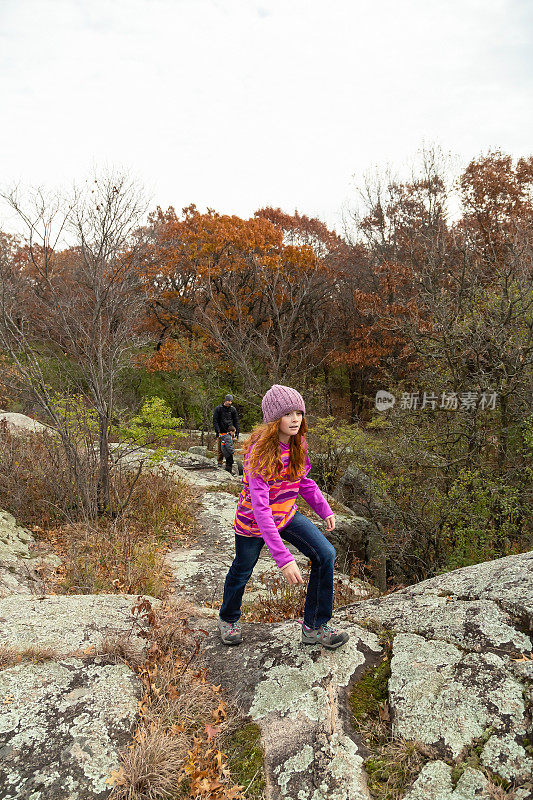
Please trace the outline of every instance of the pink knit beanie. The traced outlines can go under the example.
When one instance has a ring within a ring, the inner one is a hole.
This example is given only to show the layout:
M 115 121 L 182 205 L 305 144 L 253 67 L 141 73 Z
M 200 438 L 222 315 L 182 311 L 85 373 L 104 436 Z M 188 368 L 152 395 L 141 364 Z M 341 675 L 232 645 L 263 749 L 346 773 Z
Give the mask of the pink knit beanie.
M 266 392 L 262 400 L 262 407 L 264 423 L 272 422 L 279 419 L 284 415 L 294 410 L 301 411 L 305 414 L 305 404 L 303 398 L 300 393 L 291 387 L 275 384 Z

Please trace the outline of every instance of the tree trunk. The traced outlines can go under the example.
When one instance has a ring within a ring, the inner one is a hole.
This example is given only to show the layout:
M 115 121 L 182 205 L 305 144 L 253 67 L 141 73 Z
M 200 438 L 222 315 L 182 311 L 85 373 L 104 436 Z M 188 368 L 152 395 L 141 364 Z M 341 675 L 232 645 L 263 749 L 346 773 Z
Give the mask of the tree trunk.
M 325 396 L 327 412 L 327 416 L 333 416 L 331 397 L 331 392 L 329 380 L 329 367 L 327 364 L 323 364 L 323 369 L 325 388 Z
M 109 456 L 109 422 L 107 418 L 100 419 L 99 434 L 99 473 L 97 489 L 97 502 L 99 514 L 108 514 L 110 510 L 110 479 Z
M 350 398 L 351 404 L 350 423 L 356 423 L 361 418 L 364 406 L 363 385 L 364 383 L 362 370 L 359 368 L 349 367 L 349 376 Z
M 370 528 L 366 544 L 366 553 L 367 563 L 370 565 L 375 584 L 382 592 L 386 591 L 387 587 L 386 556 L 384 548 L 384 532 L 380 523 L 376 521 Z

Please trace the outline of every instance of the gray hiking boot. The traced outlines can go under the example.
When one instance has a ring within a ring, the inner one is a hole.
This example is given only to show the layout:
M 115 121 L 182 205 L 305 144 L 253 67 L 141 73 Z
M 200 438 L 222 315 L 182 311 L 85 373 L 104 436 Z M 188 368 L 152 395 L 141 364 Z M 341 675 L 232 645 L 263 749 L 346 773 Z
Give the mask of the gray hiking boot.
M 219 617 L 218 618 L 218 627 L 221 639 L 224 644 L 231 645 L 236 645 L 242 643 L 242 635 L 240 622 L 230 623 L 226 622 Z
M 324 647 L 330 649 L 335 649 L 343 645 L 349 638 L 349 634 L 343 631 L 340 631 L 326 623 L 325 623 L 317 629 L 308 629 L 302 621 L 302 635 L 301 642 L 307 644 L 320 644 Z

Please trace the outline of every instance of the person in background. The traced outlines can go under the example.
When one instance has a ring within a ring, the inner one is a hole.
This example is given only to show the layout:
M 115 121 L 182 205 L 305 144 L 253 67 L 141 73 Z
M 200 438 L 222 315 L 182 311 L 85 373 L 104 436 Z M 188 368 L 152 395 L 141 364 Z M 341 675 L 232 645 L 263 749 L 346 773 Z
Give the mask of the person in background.
M 228 433 L 220 435 L 219 439 L 222 453 L 226 460 L 226 464 L 225 468 L 231 475 L 233 470 L 233 458 L 235 450 L 234 442 L 236 431 L 235 427 L 232 424 L 229 428 Z
M 230 393 L 225 396 L 224 402 L 216 407 L 213 414 L 213 424 L 217 440 L 217 457 L 218 465 L 223 466 L 224 458 L 221 448 L 220 434 L 228 433 L 231 425 L 235 426 L 235 439 L 239 438 L 239 423 L 237 409 L 232 405 L 233 401 L 233 397 Z
M 218 627 L 222 643 L 234 646 L 242 641 L 240 618 L 243 593 L 265 543 L 288 584 L 304 583 L 294 557 L 282 540 L 289 542 L 311 561 L 300 640 L 306 644 L 319 644 L 328 649 L 335 649 L 345 644 L 350 635 L 329 624 L 333 611 L 333 569 L 336 553 L 334 547 L 312 521 L 297 510 L 296 499 L 299 494 L 318 516 L 326 521 L 326 532 L 332 532 L 335 527 L 335 516 L 316 483 L 308 475 L 310 467 L 306 436 L 305 403 L 300 393 L 293 388 L 275 384 L 262 399 L 263 423 L 255 427 L 243 447 L 243 487 L 239 497 L 234 521 L 235 537 L 235 557 L 226 576 L 222 603 L 219 610 Z

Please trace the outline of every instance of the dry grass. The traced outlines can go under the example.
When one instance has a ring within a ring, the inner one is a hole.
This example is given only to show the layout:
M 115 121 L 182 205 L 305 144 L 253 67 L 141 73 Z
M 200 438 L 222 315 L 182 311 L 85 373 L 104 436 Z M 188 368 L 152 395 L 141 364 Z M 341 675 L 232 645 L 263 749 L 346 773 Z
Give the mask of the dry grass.
M 179 598 L 171 604 L 167 602 L 157 614 L 146 599 L 138 603 L 138 610 L 150 623 L 146 660 L 136 670 L 146 686 L 141 706 L 140 722 L 131 746 L 122 752 L 120 769 L 113 775 L 114 788 L 109 800 L 157 800 L 165 798 L 193 797 L 214 800 L 230 800 L 242 797 L 241 789 L 232 778 L 225 755 L 216 745 L 228 724 L 228 706 L 221 696 L 221 687 L 209 683 L 205 669 L 199 668 L 196 658 L 201 641 L 207 632 L 189 623 L 197 608 Z
M 61 656 L 56 648 L 36 645 L 21 649 L 14 648 L 7 645 L 0 645 L 0 668 L 3 669 L 25 662 L 36 663 L 42 663 L 49 660 L 55 660 Z
M 139 478 L 126 512 L 116 519 L 102 518 L 95 523 L 77 522 L 44 530 L 34 528 L 34 532 L 60 556 L 63 565 L 52 571 L 46 569 L 42 575 L 46 592 L 85 594 L 105 592 L 140 594 L 162 597 L 166 595 L 171 578 L 164 564 L 165 555 L 171 547 L 190 545 L 196 535 L 195 510 L 199 495 L 194 488 L 169 476 L 146 473 Z
M 155 545 L 151 537 L 135 531 L 122 520 L 116 521 L 104 519 L 96 525 L 85 523 L 75 523 L 49 532 L 56 549 L 64 564 L 56 570 L 54 583 L 49 579 L 46 590 L 60 593 L 87 594 L 106 592 L 161 595 L 166 585 L 163 566 L 164 550 L 160 545 Z
M 154 539 L 180 546 L 189 546 L 196 539 L 195 511 L 200 501 L 201 492 L 190 484 L 165 471 L 163 467 L 158 467 L 157 473 L 143 473 L 138 479 L 132 494 L 131 501 L 122 517 L 128 521 L 135 530 L 149 531 Z M 115 490 L 119 498 L 125 496 L 130 490 L 131 474 L 125 473 L 116 477 Z
M 140 643 L 132 640 L 131 635 L 121 634 L 109 634 L 103 637 L 101 644 L 96 648 L 95 655 L 103 656 L 108 661 L 112 663 L 124 663 L 132 669 L 139 667 L 144 661 L 145 656 L 144 649 Z
M 488 796 L 492 800 L 514 800 L 518 797 L 516 789 L 522 787 L 515 787 L 507 790 L 501 785 L 496 784 L 489 778 L 487 778 L 487 783 L 486 788 Z M 524 787 L 529 793 L 533 789 L 530 783 L 529 786 Z M 529 797 L 532 795 L 530 794 L 524 796 Z M 520 797 L 524 798 L 523 793 Z
M 61 593 L 88 593 L 111 592 L 146 594 L 161 597 L 166 593 L 170 578 L 164 567 L 164 555 L 171 546 L 188 546 L 196 537 L 195 512 L 199 491 L 159 469 L 157 474 L 146 472 L 137 477 L 130 471 L 115 470 L 112 477 L 112 507 L 108 516 L 88 520 L 82 509 L 59 439 L 48 434 L 12 435 L 0 423 L 0 507 L 10 511 L 22 525 L 30 525 L 38 540 L 37 548 L 49 545 L 62 560 L 62 566 L 53 569 L 42 564 L 43 591 Z M 87 461 L 87 470 L 95 469 L 94 454 L 93 461 Z
M 266 593 L 247 604 L 245 593 L 243 606 L 247 621 L 270 622 L 276 622 L 299 617 L 303 618 L 309 571 L 302 569 L 301 573 L 305 584 L 288 584 L 282 574 L 260 573 L 256 579 L 265 587 Z M 339 578 L 334 578 L 333 585 L 333 608 L 340 608 L 360 599 L 360 594 L 356 593 Z
M 5 421 L 0 420 L 0 506 L 14 515 L 21 524 L 50 528 L 66 521 L 75 522 L 87 517 L 80 503 L 79 492 L 71 473 L 60 437 L 48 433 L 10 432 Z M 131 500 L 126 509 L 128 519 L 134 519 L 141 525 L 150 523 L 159 535 L 163 535 L 170 522 L 175 522 L 186 505 L 180 495 L 190 498 L 194 493 L 191 486 L 184 493 L 182 484 L 159 467 L 157 475 L 145 472 L 137 480 L 134 471 L 116 466 L 111 473 L 111 503 L 110 516 L 121 516 L 125 500 L 131 495 Z M 77 451 L 81 467 L 87 482 L 96 484 L 97 462 L 93 446 L 86 444 Z
M 188 740 L 184 734 L 178 732 L 168 733 L 155 726 L 151 731 L 139 731 L 134 744 L 123 757 L 120 769 L 115 773 L 113 782 L 115 786 L 112 797 L 116 800 L 164 800 L 177 798 L 177 778 L 180 774 L 187 755 Z
M 38 525 L 44 527 L 69 518 L 75 518 L 80 513 L 79 500 L 76 489 L 60 444 L 56 438 L 46 433 L 11 433 L 3 419 L 0 423 L 0 508 L 10 511 L 22 525 Z
M 401 800 L 404 796 L 406 789 L 415 781 L 424 765 L 430 760 L 438 758 L 438 753 L 433 749 L 416 740 L 406 740 L 401 737 L 391 738 L 390 728 L 387 722 L 378 719 L 359 725 L 358 730 L 364 742 L 372 753 L 364 760 L 364 766 L 370 791 L 376 800 Z
M 166 610 L 160 615 L 157 626 L 151 629 L 151 653 L 157 655 L 157 670 L 152 674 L 148 668 L 146 675 L 150 680 L 151 692 L 150 712 L 145 715 L 148 724 L 155 723 L 172 726 L 177 717 L 186 732 L 192 732 L 202 720 L 209 718 L 213 707 L 213 693 L 211 685 L 204 680 L 193 681 L 194 675 L 195 657 L 198 651 L 198 645 L 205 635 L 202 630 L 189 627 L 189 620 L 197 610 L 184 599 L 179 598 L 166 606 Z

